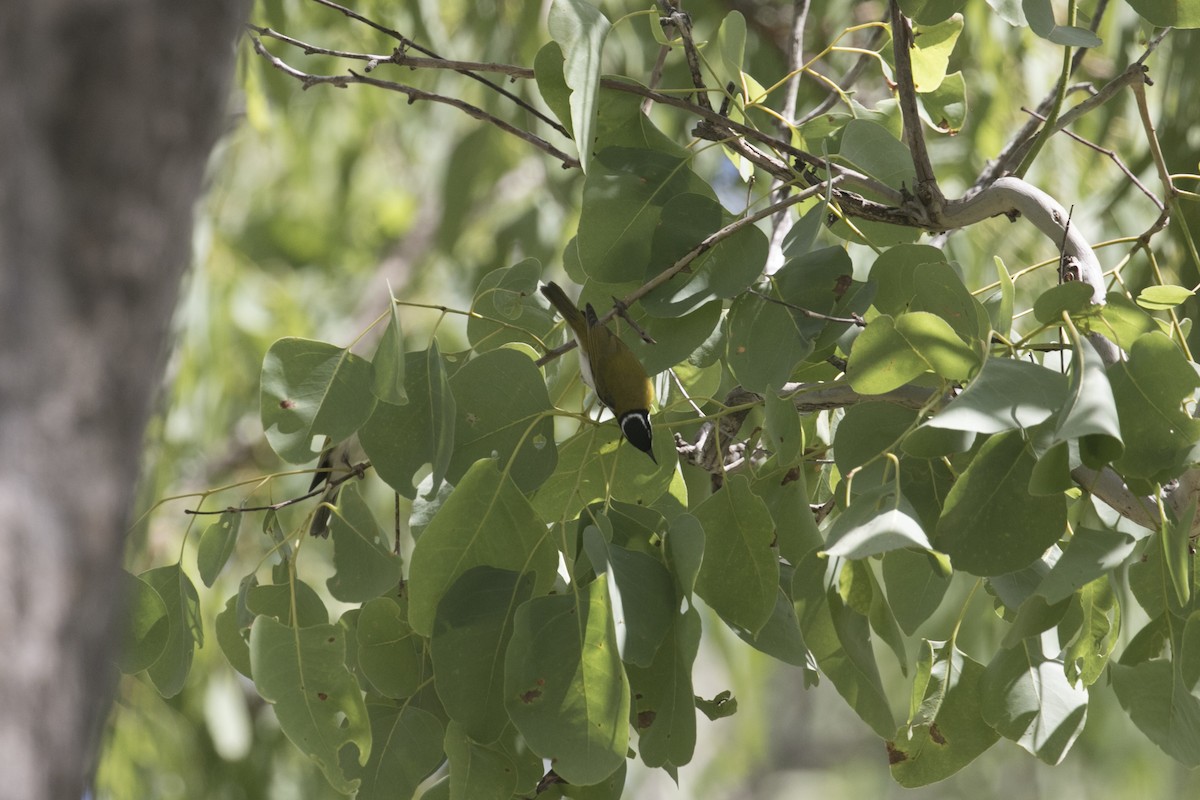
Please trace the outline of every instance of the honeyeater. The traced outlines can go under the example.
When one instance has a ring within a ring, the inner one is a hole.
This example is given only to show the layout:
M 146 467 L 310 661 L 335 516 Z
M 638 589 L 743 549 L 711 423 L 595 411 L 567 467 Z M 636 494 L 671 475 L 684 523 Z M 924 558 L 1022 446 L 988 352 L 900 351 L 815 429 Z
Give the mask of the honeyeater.
M 624 436 L 631 444 L 657 462 L 652 450 L 652 434 L 649 411 L 654 399 L 653 385 L 643 366 L 630 348 L 615 334 L 599 321 L 594 308 L 588 303 L 582 312 L 557 284 L 550 282 L 541 287 L 541 291 L 568 324 L 579 346 L 581 375 L 603 404 L 612 411 Z

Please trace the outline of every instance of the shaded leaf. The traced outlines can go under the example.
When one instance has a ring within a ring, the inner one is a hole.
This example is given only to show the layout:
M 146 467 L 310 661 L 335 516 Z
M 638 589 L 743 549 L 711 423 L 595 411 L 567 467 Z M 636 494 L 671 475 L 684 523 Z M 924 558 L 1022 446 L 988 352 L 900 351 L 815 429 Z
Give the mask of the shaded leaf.
M 600 783 L 623 765 L 628 745 L 629 684 L 619 657 L 606 580 L 597 580 L 566 595 L 535 597 L 518 607 L 505 662 L 505 705 L 511 719 L 533 750 L 543 758 L 553 759 L 556 772 L 571 784 Z
M 402 562 L 383 537 L 383 532 L 356 485 L 343 486 L 339 493 L 338 512 L 331 517 L 330 530 L 334 546 L 333 562 L 336 573 L 325 582 L 331 594 L 335 599 L 345 602 L 364 602 L 397 588 L 401 578 Z
M 358 683 L 347 669 L 344 630 L 339 625 L 322 625 L 300 628 L 289 627 L 266 615 L 255 619 L 250 638 L 250 658 L 256 689 L 263 699 L 272 704 L 282 730 L 297 748 L 313 759 L 333 787 L 344 793 L 355 791 L 360 781 L 346 776 L 339 764 L 338 753 L 347 743 L 357 746 L 359 763 L 366 765 L 372 746 L 371 727 Z
M 950 491 L 933 540 L 934 547 L 950 556 L 955 568 L 978 575 L 991 576 L 1012 572 L 1031 563 L 1064 534 L 1066 527 L 1066 502 L 1062 495 L 1032 496 L 1026 491 L 1035 462 L 1019 432 L 1015 431 L 990 437 Z
M 513 619 L 517 608 L 532 596 L 533 574 L 477 566 L 460 575 L 439 602 L 430 646 L 438 695 L 450 717 L 461 727 L 464 735 L 481 744 L 488 744 L 497 740 L 509 722 L 504 706 L 504 658 L 513 629 Z
M 779 573 L 777 556 L 771 545 L 774 537 L 772 520 L 764 503 L 750 491 L 748 479 L 741 475 L 730 476 L 723 489 L 715 493 L 690 512 L 705 530 L 704 557 L 696 584 L 696 592 L 730 625 L 755 634 L 765 625 L 775 607 Z
M 412 554 L 409 586 L 410 608 L 409 621 L 415 631 L 424 636 L 432 635 L 437 606 L 445 593 L 463 573 L 475 566 L 486 566 L 523 573 L 535 572 L 534 594 L 544 593 L 553 584 L 558 560 L 556 550 L 545 526 L 509 477 L 501 472 L 492 460 L 482 460 L 472 466 L 421 535 Z

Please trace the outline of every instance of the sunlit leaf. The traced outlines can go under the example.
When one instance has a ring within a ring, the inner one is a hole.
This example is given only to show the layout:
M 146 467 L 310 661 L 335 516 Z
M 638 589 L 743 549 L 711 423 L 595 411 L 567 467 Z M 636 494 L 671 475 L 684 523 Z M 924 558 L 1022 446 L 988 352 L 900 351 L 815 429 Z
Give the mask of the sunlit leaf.
M 263 427 L 268 441 L 278 455 L 293 464 L 311 460 L 317 454 L 313 447 L 326 435 L 336 442 L 349 437 L 367 419 L 374 407 L 373 376 L 370 363 L 346 350 L 327 343 L 297 338 L 284 338 L 275 342 L 264 357 L 261 379 L 261 411 Z
M 892 777 L 903 787 L 923 786 L 946 778 L 963 768 L 996 742 L 1000 735 L 983 720 L 981 687 L 984 667 L 949 643 L 927 642 L 921 659 L 926 666 L 916 673 L 923 678 L 914 683 L 914 707 L 920 709 L 910 722 L 911 727 L 902 727 L 888 743 L 888 755 Z
M 573 131 L 582 168 L 586 172 L 589 165 L 596 118 L 601 68 L 601 52 L 611 24 L 596 7 L 580 0 L 554 0 L 550 7 L 548 25 L 551 36 L 561 47 L 564 60 L 562 71 L 566 84 L 572 91 L 569 101 Z

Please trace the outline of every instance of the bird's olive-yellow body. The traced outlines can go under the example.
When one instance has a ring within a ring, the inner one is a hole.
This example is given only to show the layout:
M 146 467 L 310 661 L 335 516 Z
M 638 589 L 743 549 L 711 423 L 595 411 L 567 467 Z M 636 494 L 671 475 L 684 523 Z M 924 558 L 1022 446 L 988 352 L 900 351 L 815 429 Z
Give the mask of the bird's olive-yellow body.
M 600 321 L 590 303 L 582 311 L 571 301 L 557 284 L 551 282 L 541 287 L 541 291 L 564 318 L 579 346 L 581 371 L 584 380 L 595 392 L 600 401 L 614 413 L 625 439 L 657 462 L 652 450 L 652 432 L 648 412 L 654 401 L 653 385 L 643 366 L 629 347 Z

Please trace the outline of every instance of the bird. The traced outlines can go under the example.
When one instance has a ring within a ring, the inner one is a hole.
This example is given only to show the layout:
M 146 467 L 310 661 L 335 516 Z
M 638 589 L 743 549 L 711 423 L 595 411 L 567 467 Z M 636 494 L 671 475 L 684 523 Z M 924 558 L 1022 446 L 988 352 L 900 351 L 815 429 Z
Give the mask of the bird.
M 593 389 L 599 399 L 615 416 L 623 436 L 636 448 L 645 453 L 657 464 L 652 448 L 652 432 L 649 410 L 654 401 L 653 385 L 643 366 L 631 349 L 615 334 L 600 322 L 593 307 L 588 303 L 582 312 L 557 284 L 548 281 L 540 290 L 568 324 L 579 346 L 581 374 L 585 383 Z
M 309 533 L 313 536 L 324 538 L 329 535 L 331 518 L 331 507 L 337 502 L 341 481 L 334 481 L 349 471 L 362 475 L 361 464 L 356 466 L 356 462 L 364 460 L 365 456 L 356 434 L 339 443 L 334 443 L 327 437 L 319 459 L 309 490 L 310 494 L 323 484 L 328 484 L 321 498 L 321 502 L 315 512 L 309 528 Z

